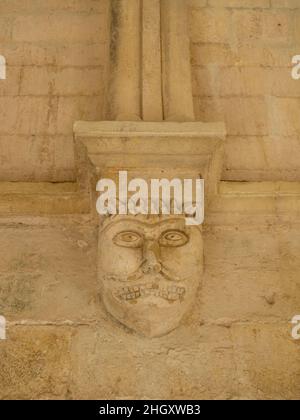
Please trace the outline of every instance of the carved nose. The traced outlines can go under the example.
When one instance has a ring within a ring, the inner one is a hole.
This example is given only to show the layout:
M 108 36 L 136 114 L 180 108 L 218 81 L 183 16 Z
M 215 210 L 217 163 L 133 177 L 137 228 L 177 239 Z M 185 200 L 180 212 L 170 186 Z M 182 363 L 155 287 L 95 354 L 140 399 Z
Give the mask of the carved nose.
M 161 271 L 161 265 L 159 261 L 159 245 L 154 242 L 147 242 L 144 247 L 143 254 L 144 259 L 144 263 L 142 269 L 142 270 L 144 274 L 158 273 Z
M 161 270 L 161 264 L 158 262 L 147 261 L 144 265 L 143 264 L 142 270 L 144 274 L 159 273 Z

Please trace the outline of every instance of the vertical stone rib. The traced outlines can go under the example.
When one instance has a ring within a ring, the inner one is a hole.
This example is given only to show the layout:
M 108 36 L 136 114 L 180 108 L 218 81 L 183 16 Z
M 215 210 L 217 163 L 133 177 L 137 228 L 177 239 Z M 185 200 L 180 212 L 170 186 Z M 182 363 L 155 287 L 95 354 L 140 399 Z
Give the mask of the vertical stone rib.
M 108 99 L 110 103 L 109 110 L 109 119 L 124 121 L 132 121 L 141 119 L 141 35 L 142 28 L 141 19 L 141 0 L 112 0 L 111 39 L 111 49 L 110 53 L 111 65 L 111 78 L 109 98 Z
M 164 119 L 168 121 L 191 121 L 195 120 L 192 91 L 190 52 L 190 43 L 188 25 L 188 12 L 187 1 L 183 0 L 161 0 L 161 25 L 162 47 L 163 79 Z
M 125 121 L 143 120 L 148 121 L 195 121 L 194 112 L 192 90 L 187 0 L 111 0 L 111 15 L 110 84 L 107 101 L 108 107 L 107 118 L 112 120 Z
M 142 54 L 143 71 L 142 72 L 142 97 L 143 121 L 163 121 L 162 91 L 162 77 L 161 54 L 161 38 L 160 29 L 161 25 L 160 18 L 160 0 L 143 0 L 143 5 Z

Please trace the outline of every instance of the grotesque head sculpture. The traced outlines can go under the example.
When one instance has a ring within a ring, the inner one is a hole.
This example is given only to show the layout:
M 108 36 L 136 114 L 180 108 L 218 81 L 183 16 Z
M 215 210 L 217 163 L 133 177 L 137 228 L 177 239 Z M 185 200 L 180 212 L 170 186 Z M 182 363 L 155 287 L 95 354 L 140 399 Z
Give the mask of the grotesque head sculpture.
M 184 218 L 179 216 L 169 216 L 165 217 L 140 215 L 138 216 L 116 216 L 106 221 L 100 229 L 98 268 L 101 285 L 103 302 L 108 312 L 120 322 L 129 328 L 145 336 L 152 337 L 162 336 L 176 328 L 184 316 L 190 309 L 195 300 L 200 282 L 203 265 L 203 247 L 201 231 L 197 226 L 186 227 Z

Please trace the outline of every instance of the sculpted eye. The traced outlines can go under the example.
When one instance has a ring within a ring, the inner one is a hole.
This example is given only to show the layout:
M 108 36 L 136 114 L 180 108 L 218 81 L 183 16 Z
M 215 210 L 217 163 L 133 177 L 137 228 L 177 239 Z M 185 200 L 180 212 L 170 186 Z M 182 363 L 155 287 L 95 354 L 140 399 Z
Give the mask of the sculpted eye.
M 141 246 L 142 244 L 142 238 L 140 234 L 135 232 L 127 231 L 123 232 L 121 232 L 115 235 L 113 239 L 114 244 L 118 246 L 132 248 L 137 248 Z
M 169 230 L 171 231 L 164 232 L 161 236 L 159 241 L 161 246 L 178 247 L 185 245 L 188 241 L 189 239 L 187 235 L 184 232 L 175 230 Z

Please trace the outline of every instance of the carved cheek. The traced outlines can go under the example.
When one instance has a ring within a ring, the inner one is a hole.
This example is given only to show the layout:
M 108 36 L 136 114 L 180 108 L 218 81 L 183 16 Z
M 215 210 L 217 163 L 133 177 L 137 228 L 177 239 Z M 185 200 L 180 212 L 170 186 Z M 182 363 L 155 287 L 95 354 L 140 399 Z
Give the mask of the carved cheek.
M 142 260 L 142 250 L 137 248 L 137 249 L 126 248 L 118 246 L 113 243 L 113 238 L 107 235 L 103 235 L 100 242 L 99 247 L 99 270 L 103 272 L 122 276 L 130 275 L 133 272 L 138 269 L 141 264 Z
M 166 267 L 180 279 L 186 278 L 186 272 L 187 256 L 184 247 L 177 248 L 167 247 L 163 247 L 161 251 L 161 258 L 162 264 Z
M 203 261 L 203 253 L 202 240 L 201 236 L 193 237 L 192 234 L 190 241 L 185 245 L 181 247 L 176 248 L 168 247 L 161 247 L 161 258 L 162 264 L 175 274 L 177 278 L 184 279 L 193 279 L 199 281 L 199 275 L 202 271 Z

